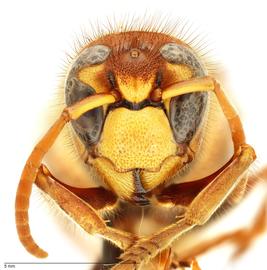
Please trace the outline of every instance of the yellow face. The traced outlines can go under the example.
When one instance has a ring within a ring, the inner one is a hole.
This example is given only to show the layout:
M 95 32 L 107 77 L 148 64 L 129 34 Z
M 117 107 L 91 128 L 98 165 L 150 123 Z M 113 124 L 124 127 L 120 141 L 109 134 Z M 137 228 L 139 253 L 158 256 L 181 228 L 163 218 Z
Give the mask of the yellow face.
M 93 42 L 83 49 L 69 73 L 66 85 L 66 97 L 67 105 L 71 105 L 87 95 L 98 93 L 116 93 L 120 100 L 111 105 L 88 112 L 72 124 L 80 142 L 85 146 L 88 153 L 87 164 L 94 167 L 107 186 L 121 198 L 142 205 L 147 204 L 154 191 L 163 186 L 188 163 L 192 160 L 192 151 L 197 149 L 199 142 L 199 130 L 205 110 L 207 97 L 205 93 L 189 94 L 179 97 L 163 101 L 158 101 L 153 98 L 154 91 L 191 78 L 204 75 L 205 71 L 192 51 L 185 44 L 166 35 L 158 34 L 158 43 L 154 39 L 155 33 L 139 32 L 131 32 L 106 36 Z

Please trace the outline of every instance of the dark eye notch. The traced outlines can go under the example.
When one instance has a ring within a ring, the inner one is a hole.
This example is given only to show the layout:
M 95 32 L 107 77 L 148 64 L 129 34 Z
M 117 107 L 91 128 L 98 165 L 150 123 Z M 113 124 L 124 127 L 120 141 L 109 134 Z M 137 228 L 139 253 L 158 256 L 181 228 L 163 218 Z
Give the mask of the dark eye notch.
M 162 73 L 161 71 L 158 71 L 156 75 L 155 84 L 156 88 L 161 88 L 162 80 L 162 76 L 163 78 Z
M 107 74 L 107 78 L 111 86 L 111 89 L 116 89 L 117 84 L 116 81 L 114 73 L 111 71 L 110 70 Z

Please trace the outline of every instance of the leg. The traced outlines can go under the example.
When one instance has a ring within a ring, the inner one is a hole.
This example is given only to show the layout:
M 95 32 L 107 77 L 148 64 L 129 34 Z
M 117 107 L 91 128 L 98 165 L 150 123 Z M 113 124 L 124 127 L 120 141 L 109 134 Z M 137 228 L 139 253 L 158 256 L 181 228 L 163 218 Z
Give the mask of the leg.
M 244 145 L 236 155 L 236 156 L 232 161 L 219 176 L 197 195 L 188 208 L 185 214 L 184 218 L 153 235 L 139 240 L 121 256 L 122 262 L 113 268 L 113 270 L 124 269 L 139 269 L 140 266 L 148 262 L 152 258 L 156 256 L 159 252 L 171 245 L 171 243 L 184 233 L 190 230 L 195 226 L 204 224 L 225 200 L 230 192 L 235 188 L 241 175 L 246 171 L 255 158 L 254 150 L 250 146 Z M 125 268 L 126 264 L 128 268 Z
M 82 188 L 78 188 L 67 185 L 55 178 L 50 172 L 46 166 L 42 164 L 39 169 L 39 174 L 36 176 L 39 176 L 43 175 L 47 177 L 46 181 L 50 181 L 53 180 L 59 184 L 64 187 L 69 191 L 74 194 L 87 203 L 92 207 L 99 212 L 107 211 L 111 210 L 116 207 L 117 199 L 117 197 L 111 192 L 107 190 L 102 187 Z M 36 185 L 41 184 L 37 181 L 39 177 L 37 177 L 37 179 L 35 182 Z
M 92 202 L 94 201 L 98 204 L 102 201 L 104 196 L 108 199 L 102 205 L 103 209 L 107 206 L 109 207 L 116 204 L 116 202 L 112 196 L 107 197 L 107 191 L 101 188 L 96 192 L 96 188 L 88 189 L 84 189 L 82 194 L 86 199 L 86 191 L 90 196 L 90 191 L 92 191 L 90 200 L 85 201 L 78 197 L 81 193 L 82 189 L 74 188 L 75 194 L 69 190 L 58 181 L 48 176 L 47 169 L 43 170 L 43 166 L 39 170 L 35 183 L 39 188 L 50 196 L 59 206 L 63 210 L 77 223 L 87 232 L 91 234 L 98 234 L 115 244 L 115 245 L 121 249 L 125 249 L 131 245 L 135 239 L 133 235 L 114 228 L 108 227 L 103 219 L 99 215 L 97 212 L 88 202 Z
M 266 197 L 250 227 L 242 228 L 235 231 L 227 233 L 201 243 L 197 245 L 194 245 L 186 250 L 183 248 L 179 248 L 177 252 L 178 252 L 179 256 L 179 260 L 186 260 L 187 258 L 191 258 L 199 255 L 204 253 L 209 250 L 227 241 L 232 242 L 237 245 L 237 249 L 235 253 L 234 252 L 234 257 L 238 257 L 240 255 L 249 248 L 250 244 L 259 236 L 267 230 L 267 199 Z M 267 166 L 255 175 L 248 178 L 248 183 L 252 182 L 253 186 L 262 180 L 266 181 L 267 177 Z
M 97 233 L 101 235 L 104 239 L 108 239 L 108 241 L 104 240 L 103 258 L 100 262 L 104 264 L 116 264 L 121 251 L 128 247 L 136 240 L 134 236 L 119 229 L 108 227 L 99 215 L 98 212 L 106 211 L 104 209 L 110 210 L 116 207 L 117 199 L 111 192 L 106 190 L 101 187 L 97 188 L 75 188 L 62 183 L 54 177 L 44 165 L 42 165 L 39 170 L 35 184 L 43 191 L 53 198 L 60 208 L 66 212 L 68 216 L 72 217 L 85 231 L 91 234 Z M 101 264 L 95 266 L 94 270 L 107 269 Z
M 237 257 L 243 253 L 249 247 L 252 242 L 256 238 L 265 231 L 267 226 L 266 221 L 267 215 L 266 210 L 267 212 L 267 202 L 265 201 L 257 215 L 252 225 L 248 228 L 243 228 L 236 231 L 221 235 L 215 238 L 202 243 L 189 249 L 184 251 L 180 249 L 178 256 L 179 260 L 186 260 L 204 253 L 209 250 L 227 241 L 235 243 L 237 245 L 237 249 L 235 253 L 234 252 L 234 257 Z
M 22 173 L 21 178 L 17 190 L 15 206 L 16 223 L 18 235 L 21 242 L 30 253 L 38 257 L 42 258 L 47 256 L 47 253 L 36 244 L 31 235 L 28 220 L 29 198 L 32 190 L 32 186 L 37 176 L 38 170 L 41 164 L 43 157 L 53 144 L 67 122 L 73 119 L 76 119 L 85 112 L 102 105 L 112 103 L 117 100 L 114 96 L 107 94 L 98 94 L 86 98 L 77 103 L 72 106 L 65 108 L 58 120 L 57 120 L 40 141 L 34 148 L 27 161 Z

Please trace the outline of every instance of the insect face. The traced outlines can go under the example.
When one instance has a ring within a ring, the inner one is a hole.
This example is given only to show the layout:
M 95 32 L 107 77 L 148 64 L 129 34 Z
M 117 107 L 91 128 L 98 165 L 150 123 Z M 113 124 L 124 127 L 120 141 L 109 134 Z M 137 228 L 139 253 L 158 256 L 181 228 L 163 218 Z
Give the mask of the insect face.
M 66 104 L 71 105 L 87 96 L 99 93 L 117 93 L 119 100 L 114 104 L 98 108 L 84 114 L 72 123 L 74 130 L 88 151 L 89 158 L 87 162 L 96 169 L 110 189 L 122 198 L 137 203 L 144 204 L 149 203 L 150 192 L 155 188 L 174 175 L 186 164 L 193 159 L 189 156 L 190 144 L 203 119 L 207 105 L 208 94 L 204 92 L 186 94 L 162 101 L 160 97 L 157 101 L 153 97 L 157 91 L 170 85 L 196 77 L 202 77 L 206 75 L 205 69 L 191 49 L 180 41 L 163 34 L 140 32 L 125 33 L 109 35 L 93 42 L 83 49 L 73 64 L 66 82 Z

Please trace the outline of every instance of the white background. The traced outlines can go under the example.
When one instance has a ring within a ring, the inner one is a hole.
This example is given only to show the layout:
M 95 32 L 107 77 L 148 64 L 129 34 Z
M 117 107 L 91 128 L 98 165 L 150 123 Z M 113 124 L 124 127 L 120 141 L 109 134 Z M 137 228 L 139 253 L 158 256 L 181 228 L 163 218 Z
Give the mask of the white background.
M 174 20 L 179 17 L 183 17 L 194 24 L 197 33 L 206 35 L 215 56 L 224 65 L 227 88 L 243 120 L 248 142 L 256 148 L 259 157 L 258 168 L 267 161 L 266 123 L 267 111 L 267 89 L 266 84 L 267 42 L 266 33 L 267 19 L 265 1 L 195 1 L 145 0 L 123 1 L 116 0 L 84 1 L 0 1 L 0 73 L 1 78 L 0 91 L 1 103 L 0 107 L 1 125 L 1 166 L 0 211 L 1 215 L 0 230 L 0 269 L 4 267 L 3 262 L 12 261 L 40 261 L 27 254 L 17 239 L 14 218 L 14 201 L 16 188 L 24 163 L 34 144 L 48 127 L 42 125 L 47 106 L 54 95 L 65 54 L 70 51 L 74 40 L 82 28 L 97 20 L 101 23 L 107 17 L 131 15 L 141 16 L 146 12 L 150 14 L 162 14 Z M 34 196 L 32 200 L 30 218 L 33 235 L 40 245 L 48 251 L 50 255 L 46 261 L 84 261 L 93 260 L 99 253 L 99 243 L 78 230 L 55 209 L 47 208 L 41 198 Z M 267 241 L 265 236 L 256 246 L 235 264 L 230 264 L 227 260 L 230 250 L 224 248 L 209 254 L 201 260 L 203 269 L 266 269 L 266 259 Z M 237 221 L 241 226 L 255 210 L 253 203 L 238 212 Z M 55 269 L 44 264 L 40 269 Z M 29 269 L 22 266 L 18 265 L 16 269 Z M 87 269 L 84 265 L 74 269 Z M 55 268 L 61 269 L 61 265 Z

